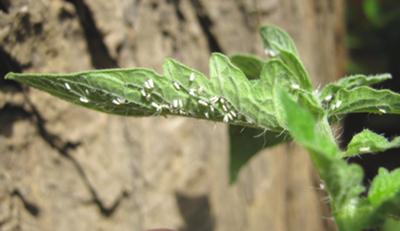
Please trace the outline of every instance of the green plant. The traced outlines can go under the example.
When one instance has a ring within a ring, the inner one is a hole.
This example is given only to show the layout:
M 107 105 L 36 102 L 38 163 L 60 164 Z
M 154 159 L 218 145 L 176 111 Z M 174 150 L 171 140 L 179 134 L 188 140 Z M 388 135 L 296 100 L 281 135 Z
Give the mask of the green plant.
M 372 76 L 356 75 L 347 77 L 325 86 L 321 91 L 313 90 L 309 77 L 300 59 L 294 43 L 287 33 L 275 27 L 267 26 L 260 29 L 265 50 L 271 59 L 265 60 L 249 55 L 238 55 L 230 57 L 217 53 L 212 54 L 210 61 L 210 79 L 201 73 L 169 58 L 165 63 L 163 76 L 151 70 L 141 68 L 100 70 L 68 74 L 24 74 L 9 73 L 6 77 L 29 85 L 76 104 L 107 113 L 130 116 L 159 116 L 176 115 L 229 123 L 234 126 L 247 127 L 250 135 L 262 130 L 269 146 L 292 138 L 307 149 L 329 195 L 333 216 L 341 231 L 357 231 L 371 227 L 382 227 L 386 230 L 392 230 L 400 227 L 396 219 L 400 211 L 400 168 L 390 172 L 382 168 L 372 182 L 368 193 L 362 184 L 363 170 L 357 165 L 347 163 L 344 159 L 350 156 L 380 152 L 387 149 L 400 146 L 400 137 L 389 141 L 383 137 L 366 129 L 352 138 L 346 150 L 340 150 L 334 138 L 330 124 L 339 120 L 346 114 L 361 112 L 381 114 L 400 114 L 400 95 L 390 91 L 374 89 L 368 86 L 391 78 L 389 74 Z M 242 157 L 240 147 L 233 147 L 231 159 L 231 180 L 235 179 L 239 169 L 257 150 L 250 147 Z

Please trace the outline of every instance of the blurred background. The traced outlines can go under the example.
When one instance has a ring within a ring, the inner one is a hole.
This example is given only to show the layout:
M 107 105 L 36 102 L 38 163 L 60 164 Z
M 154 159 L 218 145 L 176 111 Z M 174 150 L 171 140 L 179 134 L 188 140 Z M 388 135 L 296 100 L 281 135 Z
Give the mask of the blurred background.
M 387 88 L 397 92 L 400 90 L 400 15 L 400 2 L 392 0 L 352 0 L 347 2 L 346 17 L 347 32 L 346 39 L 346 45 L 348 53 L 346 68 L 347 74 L 363 73 L 366 74 L 389 73 L 394 77 L 390 80 L 376 86 L 376 88 Z M 354 134 L 360 132 L 362 129 L 367 128 L 380 134 L 384 134 L 386 137 L 391 138 L 400 134 L 400 120 L 398 116 L 386 115 L 381 116 L 362 114 L 348 115 L 344 122 L 343 145 L 346 145 Z M 389 169 L 397 168 L 400 164 L 399 149 L 393 149 L 379 155 L 365 155 L 349 160 L 360 164 L 364 167 L 366 174 L 365 183 L 368 185 L 369 180 L 375 176 L 379 167 L 383 166 Z
M 272 24 L 284 28 L 294 39 L 315 86 L 319 86 L 345 75 L 356 73 L 370 74 L 388 72 L 393 75 L 394 79 L 376 87 L 399 90 L 400 22 L 400 2 L 395 0 L 229 0 L 223 1 L 201 0 L 0 0 L 0 230 L 75 230 L 79 231 L 90 230 L 142 230 L 165 227 L 183 231 L 298 231 L 336 231 L 329 213 L 325 193 L 318 189 L 320 182 L 305 151 L 294 144 L 285 144 L 261 151 L 242 168 L 235 184 L 229 185 L 229 133 L 226 125 L 180 118 L 126 118 L 93 112 L 64 102 L 31 88 L 2 79 L 7 72 L 71 72 L 92 69 L 141 66 L 155 69 L 160 72 L 163 60 L 167 57 L 172 57 L 203 72 L 208 73 L 208 58 L 211 52 L 221 52 L 231 55 L 237 53 L 250 53 L 265 57 L 257 31 L 259 25 Z M 399 134 L 398 117 L 356 114 L 345 118 L 342 130 L 341 143 L 344 147 L 354 134 L 366 128 L 391 137 Z M 366 172 L 365 185 L 375 175 L 379 165 L 392 169 L 400 165 L 396 149 L 381 155 L 366 155 L 348 160 L 361 164 Z

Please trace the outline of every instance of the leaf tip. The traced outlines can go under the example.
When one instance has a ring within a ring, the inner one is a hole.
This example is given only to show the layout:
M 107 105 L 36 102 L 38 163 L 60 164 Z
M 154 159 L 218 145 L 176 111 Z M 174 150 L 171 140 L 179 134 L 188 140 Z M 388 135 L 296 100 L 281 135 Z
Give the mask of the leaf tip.
M 11 80 L 15 80 L 16 78 L 17 73 L 12 72 L 8 72 L 10 73 L 7 73 L 5 77 L 4 78 L 4 79 Z

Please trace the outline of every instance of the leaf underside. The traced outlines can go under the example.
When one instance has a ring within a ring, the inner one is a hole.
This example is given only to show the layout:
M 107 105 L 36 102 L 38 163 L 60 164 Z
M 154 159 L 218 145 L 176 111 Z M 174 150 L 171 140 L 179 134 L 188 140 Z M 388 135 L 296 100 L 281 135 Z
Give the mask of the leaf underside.
M 357 164 L 348 164 L 343 158 L 365 153 L 376 153 L 400 146 L 400 137 L 390 140 L 366 129 L 354 137 L 344 152 L 340 150 L 333 136 L 329 122 L 337 121 L 346 114 L 363 112 L 381 114 L 400 114 L 400 94 L 387 90 L 376 90 L 369 86 L 392 78 L 389 74 L 369 76 L 357 75 L 347 77 L 327 85 L 319 92 L 312 89 L 312 84 L 293 41 L 287 33 L 273 26 L 267 26 L 259 29 L 265 51 L 271 59 L 263 60 L 252 55 L 240 54 L 229 57 L 214 52 L 210 59 L 210 78 L 199 72 L 172 59 L 168 59 L 164 62 L 162 75 L 148 69 L 141 68 L 100 70 L 66 74 L 49 74 L 9 73 L 6 77 L 26 84 L 78 105 L 107 113 L 130 116 L 182 116 L 229 123 L 230 147 L 230 181 L 234 182 L 244 164 L 262 149 L 292 139 L 307 148 L 329 195 L 333 216 L 341 231 L 360 231 L 366 228 L 383 227 L 385 231 L 400 230 L 400 168 L 390 172 L 382 167 L 372 182 L 368 194 L 362 184 L 363 170 Z

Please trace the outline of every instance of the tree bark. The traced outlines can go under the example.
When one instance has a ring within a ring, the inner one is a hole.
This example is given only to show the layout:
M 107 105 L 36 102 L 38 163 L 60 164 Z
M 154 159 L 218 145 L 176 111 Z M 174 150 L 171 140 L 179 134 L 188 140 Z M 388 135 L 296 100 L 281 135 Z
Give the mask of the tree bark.
M 297 230 L 318 231 L 335 229 L 316 188 L 319 183 L 305 151 L 293 145 L 282 145 L 260 152 L 242 171 L 236 185 L 228 185 L 228 141 L 226 125 L 180 118 L 126 118 L 98 113 L 69 104 L 38 91 L 0 78 L 0 230 L 110 230 L 141 230 L 164 227 L 192 231 L 265 231 L 292 231 Z M 48 0 L 35 1 L 23 0 L 0 0 L 0 77 L 9 71 L 52 72 L 68 72 L 99 68 L 145 66 L 160 71 L 163 60 L 167 57 L 173 57 L 188 65 L 207 73 L 209 52 L 217 51 L 229 54 L 241 52 L 263 55 L 257 28 L 264 23 L 280 25 L 293 36 L 316 87 L 336 78 L 341 66 L 343 32 L 342 1 L 320 0 L 232 0 L 226 1 L 204 0 Z

